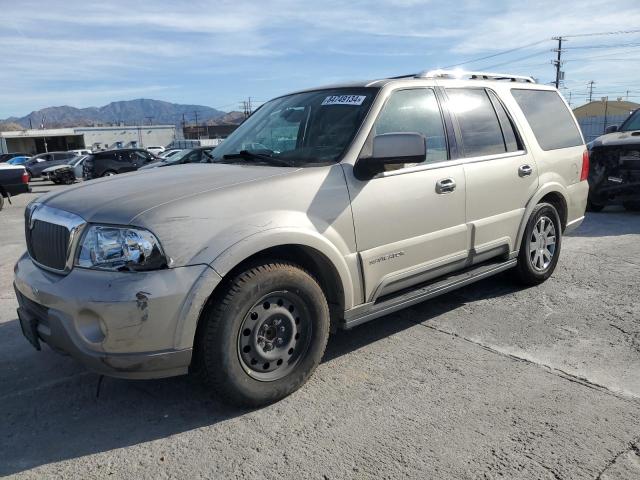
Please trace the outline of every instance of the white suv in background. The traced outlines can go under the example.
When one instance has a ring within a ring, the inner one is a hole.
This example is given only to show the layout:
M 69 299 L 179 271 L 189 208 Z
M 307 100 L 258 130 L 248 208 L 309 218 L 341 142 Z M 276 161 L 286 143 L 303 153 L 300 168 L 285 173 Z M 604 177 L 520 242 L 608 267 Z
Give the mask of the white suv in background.
M 435 71 L 394 78 L 306 90 L 272 99 L 253 114 L 212 153 L 208 162 L 137 172 L 86 183 L 40 197 L 25 210 L 27 250 L 14 269 L 22 332 L 37 349 L 42 341 L 67 352 L 97 372 L 127 378 L 156 378 L 197 371 L 218 395 L 235 404 L 258 406 L 279 400 L 304 384 L 321 360 L 330 330 L 355 326 L 510 268 L 524 285 L 540 284 L 552 274 L 559 259 L 563 234 L 582 223 L 587 199 L 589 159 L 576 119 L 556 89 L 535 83 L 531 78 L 499 74 Z
M 165 147 L 161 146 L 151 146 L 146 148 L 147 151 L 157 156 L 158 155 L 163 152 L 165 151 Z

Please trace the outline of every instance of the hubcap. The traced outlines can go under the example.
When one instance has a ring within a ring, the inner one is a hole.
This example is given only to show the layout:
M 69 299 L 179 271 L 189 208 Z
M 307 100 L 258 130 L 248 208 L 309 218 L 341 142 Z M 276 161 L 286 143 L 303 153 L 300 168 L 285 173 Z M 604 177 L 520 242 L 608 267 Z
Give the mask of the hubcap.
M 284 291 L 269 294 L 261 299 L 248 311 L 241 325 L 238 337 L 238 355 L 242 366 L 246 373 L 257 380 L 266 381 L 278 380 L 291 372 L 303 357 L 307 350 L 310 342 L 311 332 L 310 314 L 301 298 L 293 292 Z
M 535 270 L 542 272 L 549 268 L 556 250 L 556 233 L 554 224 L 552 220 L 546 216 L 542 216 L 538 220 L 532 232 L 529 243 L 529 257 L 531 264 Z

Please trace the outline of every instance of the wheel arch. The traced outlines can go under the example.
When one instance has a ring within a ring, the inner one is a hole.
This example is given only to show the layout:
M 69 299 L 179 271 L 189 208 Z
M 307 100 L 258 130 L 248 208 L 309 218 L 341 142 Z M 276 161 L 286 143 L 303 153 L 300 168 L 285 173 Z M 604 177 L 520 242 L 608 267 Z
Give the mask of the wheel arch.
M 519 250 L 527 223 L 535 206 L 541 203 L 550 203 L 555 207 L 559 214 L 563 232 L 566 227 L 568 219 L 568 196 L 565 187 L 556 182 L 547 184 L 540 188 L 530 200 L 527 205 L 518 231 L 518 236 L 516 245 Z
M 268 234 L 256 235 L 240 241 L 225 250 L 211 263 L 194 289 L 176 330 L 175 345 L 182 347 L 196 346 L 197 329 L 210 304 L 215 301 L 228 285 L 230 280 L 240 271 L 249 266 L 263 260 L 283 260 L 298 264 L 314 276 L 327 296 L 331 314 L 332 328 L 336 328 L 345 310 L 353 306 L 354 290 L 353 277 L 345 259 L 338 250 L 324 238 L 307 233 L 287 231 Z

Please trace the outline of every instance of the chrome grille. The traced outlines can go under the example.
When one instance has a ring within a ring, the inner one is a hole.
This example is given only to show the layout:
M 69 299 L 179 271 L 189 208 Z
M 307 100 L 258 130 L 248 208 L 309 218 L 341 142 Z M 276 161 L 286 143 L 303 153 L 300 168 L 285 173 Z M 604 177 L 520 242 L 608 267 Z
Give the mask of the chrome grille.
M 64 226 L 58 225 L 38 220 L 34 220 L 32 230 L 31 228 L 28 244 L 30 254 L 33 259 L 43 265 L 58 270 L 65 270 L 67 255 L 67 250 L 69 243 L 70 231 Z
M 30 256 L 37 264 L 44 268 L 61 272 L 67 271 L 71 268 L 72 252 L 80 230 L 85 224 L 83 219 L 71 213 L 42 205 L 34 205 L 27 208 L 25 212 L 25 233 L 27 248 Z

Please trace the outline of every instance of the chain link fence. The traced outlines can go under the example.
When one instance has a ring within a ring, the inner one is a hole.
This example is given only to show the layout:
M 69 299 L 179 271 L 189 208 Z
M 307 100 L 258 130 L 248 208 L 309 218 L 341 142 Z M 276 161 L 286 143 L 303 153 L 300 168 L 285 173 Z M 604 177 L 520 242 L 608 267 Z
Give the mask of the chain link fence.
M 606 127 L 610 125 L 620 125 L 629 115 L 610 115 L 608 116 L 595 116 L 578 118 L 578 122 L 582 131 L 584 138 L 587 143 L 604 134 Z

